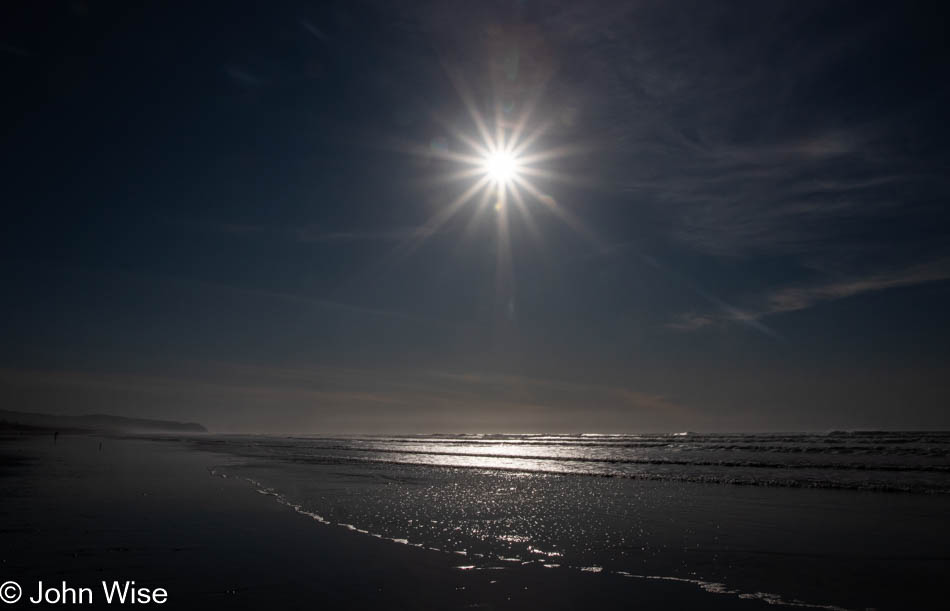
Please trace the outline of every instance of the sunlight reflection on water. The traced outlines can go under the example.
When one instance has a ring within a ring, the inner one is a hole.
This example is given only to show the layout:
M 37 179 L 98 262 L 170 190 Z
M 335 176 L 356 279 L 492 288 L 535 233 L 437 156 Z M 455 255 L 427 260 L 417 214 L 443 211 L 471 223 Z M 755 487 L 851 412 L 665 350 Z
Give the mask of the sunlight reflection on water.
M 796 599 L 840 602 L 885 584 L 886 574 L 833 587 L 831 594 L 784 575 L 831 574 L 855 557 L 847 550 L 860 549 L 869 562 L 862 570 L 871 575 L 888 565 L 884 558 L 918 557 L 936 541 L 950 542 L 944 517 L 950 506 L 950 495 L 933 493 L 947 488 L 948 435 L 922 434 L 895 439 L 879 436 L 829 435 L 713 436 L 525 436 L 501 437 L 441 436 L 436 438 L 284 439 L 261 437 L 212 438 L 202 443 L 206 449 L 224 450 L 247 462 L 220 468 L 219 472 L 253 480 L 301 513 L 390 541 L 463 555 L 473 570 L 497 570 L 527 562 L 551 568 L 617 572 L 640 578 L 685 580 L 714 593 L 783 592 Z M 913 567 L 921 576 L 942 568 L 941 559 Z M 928 494 L 894 494 L 860 492 L 864 490 L 914 490 Z M 895 521 L 893 515 L 913 515 L 915 520 Z M 873 595 L 860 601 L 873 607 Z

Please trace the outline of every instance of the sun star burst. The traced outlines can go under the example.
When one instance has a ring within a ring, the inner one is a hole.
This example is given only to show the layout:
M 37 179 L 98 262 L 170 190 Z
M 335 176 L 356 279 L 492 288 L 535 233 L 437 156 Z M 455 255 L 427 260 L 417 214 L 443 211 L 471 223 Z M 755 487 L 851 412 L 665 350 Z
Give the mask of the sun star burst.
M 589 242 L 597 246 L 599 241 L 583 223 L 535 181 L 581 184 L 585 181 L 570 177 L 550 166 L 558 160 L 585 152 L 587 147 L 569 145 L 553 148 L 540 145 L 550 129 L 557 121 L 537 121 L 533 111 L 537 108 L 538 99 L 522 100 L 520 115 L 514 112 L 517 106 L 496 103 L 493 120 L 486 119 L 461 79 L 452 79 L 474 125 L 474 131 L 461 128 L 453 121 L 439 120 L 449 138 L 438 136 L 426 146 L 409 145 L 406 151 L 445 162 L 438 166 L 440 174 L 432 180 L 439 183 L 459 181 L 463 184 L 458 195 L 439 208 L 404 246 L 408 250 L 413 250 L 471 204 L 474 213 L 468 228 L 473 227 L 477 218 L 487 210 L 493 211 L 496 221 L 498 257 L 499 293 L 508 292 L 502 287 L 512 282 L 510 224 L 516 221 L 510 211 L 514 211 L 538 246 L 543 241 L 540 223 L 534 218 L 536 213 L 549 214 L 569 226 Z

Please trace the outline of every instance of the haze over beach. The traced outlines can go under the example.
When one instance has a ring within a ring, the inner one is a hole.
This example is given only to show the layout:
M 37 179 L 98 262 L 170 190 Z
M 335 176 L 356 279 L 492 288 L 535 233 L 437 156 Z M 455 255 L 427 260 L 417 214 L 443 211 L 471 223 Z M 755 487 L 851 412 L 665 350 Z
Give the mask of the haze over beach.
M 950 565 L 950 323 L 950 242 L 946 10 L 941 4 L 881 2 L 428 1 L 135 3 L 79 1 L 5 3 L 0 28 L 4 97 L 0 343 L 0 596 L 18 605 L 69 604 L 73 586 L 107 607 L 100 581 L 136 581 L 144 598 L 163 590 L 171 607 L 402 608 L 756 608 L 897 609 L 934 607 Z

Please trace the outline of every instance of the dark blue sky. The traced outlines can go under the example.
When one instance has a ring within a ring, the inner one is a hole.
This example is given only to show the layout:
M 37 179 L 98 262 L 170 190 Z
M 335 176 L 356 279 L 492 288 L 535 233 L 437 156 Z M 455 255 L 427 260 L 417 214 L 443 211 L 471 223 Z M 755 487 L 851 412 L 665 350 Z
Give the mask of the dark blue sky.
M 950 249 L 947 19 L 939 3 L 811 2 L 525 2 L 24 3 L 5 5 L 0 50 L 4 78 L 2 295 L 0 299 L 0 390 L 5 408 L 54 412 L 99 412 L 200 421 L 217 430 L 312 432 L 782 430 L 846 428 L 947 428 L 950 424 Z M 472 108 L 493 128 L 527 117 L 524 135 L 538 133 L 523 154 L 547 154 L 530 179 L 540 193 L 500 207 L 476 197 L 455 209 L 450 205 L 480 178 L 450 179 L 462 167 L 444 156 L 473 153 L 463 139 L 481 140 Z

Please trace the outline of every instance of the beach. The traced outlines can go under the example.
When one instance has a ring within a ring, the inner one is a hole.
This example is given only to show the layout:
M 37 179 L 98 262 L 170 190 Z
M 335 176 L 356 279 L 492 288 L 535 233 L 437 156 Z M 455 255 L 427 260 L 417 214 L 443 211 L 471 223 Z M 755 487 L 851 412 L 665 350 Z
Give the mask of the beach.
M 759 600 L 773 605 L 834 610 L 926 608 L 942 597 L 941 580 L 950 568 L 950 530 L 945 518 L 950 511 L 949 434 L 940 432 L 832 431 L 818 433 L 462 434 L 333 436 L 307 435 L 212 435 L 192 438 L 191 447 L 220 455 L 215 475 L 246 481 L 261 493 L 316 520 L 368 536 L 457 555 L 471 571 L 507 571 L 517 567 L 549 567 L 568 580 L 581 573 L 620 576 L 638 583 L 684 583 L 724 600 Z
M 100 581 L 134 580 L 139 587 L 165 589 L 169 597 L 163 608 L 244 608 L 411 609 L 640 608 L 752 609 L 770 607 L 764 601 L 711 593 L 686 582 L 632 579 L 615 574 L 560 570 L 536 564 L 493 570 L 464 569 L 471 564 L 461 555 L 416 548 L 318 522 L 241 480 L 212 475 L 212 470 L 233 461 L 219 454 L 196 450 L 180 442 L 105 438 L 89 435 L 60 435 L 55 445 L 51 435 L 27 435 L 5 439 L 0 446 L 0 475 L 2 538 L 2 581 L 14 580 L 23 586 L 24 597 L 17 607 L 42 607 L 26 602 L 39 581 L 93 589 L 93 607 L 111 607 L 102 599 Z

